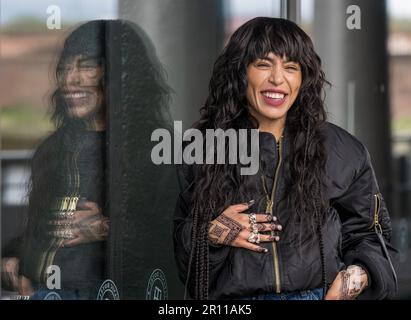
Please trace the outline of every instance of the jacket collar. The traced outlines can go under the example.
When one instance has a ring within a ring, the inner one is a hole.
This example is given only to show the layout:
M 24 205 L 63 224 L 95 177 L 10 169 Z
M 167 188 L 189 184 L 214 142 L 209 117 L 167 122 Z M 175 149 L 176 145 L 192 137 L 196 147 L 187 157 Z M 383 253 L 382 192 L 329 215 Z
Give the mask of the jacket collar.
M 278 160 L 279 160 L 277 149 L 277 141 L 275 137 L 272 133 L 268 132 L 259 131 L 260 165 L 260 172 L 266 176 L 272 178 L 275 176 L 275 172 Z M 283 161 L 284 161 L 288 144 L 288 132 L 286 126 L 283 131 L 282 140 L 281 142 L 282 146 L 282 152 L 281 156 Z

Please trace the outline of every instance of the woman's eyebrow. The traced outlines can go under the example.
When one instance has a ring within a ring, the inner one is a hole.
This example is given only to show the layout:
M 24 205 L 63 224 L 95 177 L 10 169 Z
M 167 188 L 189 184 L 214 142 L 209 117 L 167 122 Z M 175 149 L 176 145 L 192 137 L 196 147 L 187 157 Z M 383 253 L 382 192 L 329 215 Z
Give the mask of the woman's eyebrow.
M 257 60 L 266 60 L 272 63 L 274 63 L 274 60 L 271 58 L 267 56 L 265 57 L 260 58 Z
M 298 64 L 298 62 L 293 60 L 291 60 L 287 57 L 286 56 L 283 60 L 283 63 L 293 63 Z M 274 63 L 274 61 L 271 57 L 267 56 L 265 57 L 259 58 L 259 60 L 266 60 L 272 63 Z
M 287 57 L 286 56 L 283 60 L 283 63 L 294 63 L 298 64 L 298 62 Z

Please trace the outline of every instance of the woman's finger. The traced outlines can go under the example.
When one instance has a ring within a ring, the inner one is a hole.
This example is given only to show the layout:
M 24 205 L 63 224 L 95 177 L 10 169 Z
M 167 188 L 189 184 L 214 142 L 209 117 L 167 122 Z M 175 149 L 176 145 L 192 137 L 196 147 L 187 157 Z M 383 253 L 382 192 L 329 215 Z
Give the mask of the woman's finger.
M 92 217 L 96 217 L 98 216 L 96 212 L 92 210 L 80 210 L 72 212 L 74 213 L 72 217 L 70 218 L 72 219 L 71 221 L 72 223 L 76 223 L 80 221 L 80 220 L 87 219 Z
M 242 247 L 249 250 L 257 252 L 266 253 L 268 252 L 268 249 L 265 248 L 251 243 L 247 241 L 245 241 L 241 244 L 241 248 Z
M 72 228 L 71 233 L 72 231 L 72 236 L 70 239 L 66 239 L 63 243 L 64 248 L 65 247 L 69 247 L 77 245 L 82 243 L 83 241 L 84 243 L 84 237 L 80 230 L 77 228 Z
M 53 226 L 66 226 L 71 224 L 72 223 L 72 219 L 70 218 L 63 218 L 61 219 L 54 219 L 49 221 L 48 224 L 52 225 Z
M 239 213 L 240 217 L 241 215 L 241 220 L 246 221 L 250 221 L 250 214 L 255 214 L 256 220 L 256 222 L 261 223 L 277 222 L 277 217 L 270 215 L 272 214 L 266 213 Z
M 239 204 L 231 205 L 229 208 L 238 213 L 240 213 L 246 210 L 248 210 L 249 207 L 247 203 L 241 203 L 243 204 Z
M 260 242 L 268 242 L 279 241 L 280 239 L 280 237 L 278 236 L 266 235 L 260 234 Z
M 81 237 L 76 237 L 76 238 L 68 240 L 66 240 L 63 242 L 63 246 L 66 247 L 71 247 L 81 244 Z
M 248 241 L 248 240 L 252 232 L 249 231 L 245 229 L 246 230 L 241 231 L 237 240 L 235 244 L 235 246 L 243 246 L 244 243 L 254 244 Z M 279 241 L 280 239 L 281 238 L 277 235 L 263 234 L 258 234 L 259 240 L 259 242 L 268 242 Z
M 97 203 L 90 201 L 82 201 L 78 203 L 77 207 L 78 211 L 91 211 L 96 213 L 101 211 Z
M 256 223 L 255 226 L 257 228 L 258 232 L 275 231 L 280 231 L 282 230 L 282 226 L 278 224 L 272 223 Z M 253 231 L 252 225 L 250 223 L 249 230 L 249 231 Z
M 268 213 L 257 213 L 256 216 L 256 222 L 263 222 L 261 223 L 277 221 L 277 218 L 274 216 Z
M 250 201 L 243 203 L 231 205 L 232 209 L 233 209 L 238 212 L 242 212 L 253 206 L 255 202 L 255 200 L 250 200 Z
M 280 239 L 280 237 L 276 235 L 264 234 L 258 234 L 259 242 L 268 242 L 279 241 Z M 248 243 L 252 243 L 248 241 L 249 238 L 252 233 L 250 232 L 243 232 L 241 235 L 241 239 L 240 243 L 242 243 L 244 241 Z

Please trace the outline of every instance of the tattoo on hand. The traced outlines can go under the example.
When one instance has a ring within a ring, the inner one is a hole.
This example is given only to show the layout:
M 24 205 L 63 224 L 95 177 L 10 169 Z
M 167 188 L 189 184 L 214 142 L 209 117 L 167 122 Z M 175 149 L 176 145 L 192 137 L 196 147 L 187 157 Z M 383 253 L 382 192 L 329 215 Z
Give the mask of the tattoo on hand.
M 215 219 L 215 223 L 212 222 L 209 232 L 209 237 L 210 241 L 214 244 L 219 244 L 230 245 L 237 237 L 243 228 L 241 224 L 223 214 Z
M 361 293 L 368 283 L 366 273 L 362 268 L 358 266 L 352 265 L 347 268 L 347 270 L 342 271 L 341 299 L 344 300 L 350 300 L 354 299 Z
M 80 234 L 82 234 L 84 238 L 91 242 L 92 241 L 98 241 L 106 239 L 108 235 L 109 227 L 109 222 L 108 218 L 101 215 L 99 215 L 88 219 L 84 219 L 75 224 L 75 227 L 77 227 Z

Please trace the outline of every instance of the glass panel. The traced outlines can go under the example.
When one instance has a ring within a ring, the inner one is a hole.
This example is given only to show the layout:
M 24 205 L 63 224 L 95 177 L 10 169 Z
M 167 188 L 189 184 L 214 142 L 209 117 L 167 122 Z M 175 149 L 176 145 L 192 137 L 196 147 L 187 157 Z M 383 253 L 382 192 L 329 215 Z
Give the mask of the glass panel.
M 44 0 L 31 1 L 13 0 L 1 0 L 1 36 L 0 40 L 1 52 L 0 96 L 1 194 L 2 298 L 17 297 L 16 271 L 25 277 L 25 288 L 19 288 L 23 297 L 35 289 L 38 299 L 45 298 L 48 292 L 42 289 L 59 289 L 58 283 L 63 283 L 67 290 L 66 295 L 60 292 L 60 297 L 71 298 L 68 286 L 73 277 L 77 277 L 77 284 L 91 282 L 98 280 L 95 286 L 101 286 L 98 269 L 104 267 L 104 262 L 90 271 L 91 262 L 86 257 L 94 249 L 94 254 L 105 256 L 105 252 L 98 252 L 99 245 L 90 244 L 67 249 L 62 249 L 63 229 L 53 223 L 62 224 L 64 219 L 52 216 L 55 202 L 64 195 L 74 198 L 77 194 L 73 191 L 63 191 L 64 187 L 68 187 L 73 181 L 68 182 L 73 176 L 74 171 L 68 168 L 72 152 L 76 148 L 90 141 L 84 134 L 83 141 L 64 141 L 63 136 L 68 137 L 67 124 L 71 121 L 53 121 L 56 110 L 69 105 L 70 97 L 63 97 L 62 91 L 64 86 L 57 81 L 57 75 L 61 75 L 60 68 L 65 62 L 70 63 L 62 54 L 65 39 L 84 20 L 107 18 L 115 18 L 117 14 L 117 1 L 90 1 L 70 0 L 57 2 Z M 80 168 L 82 179 L 83 196 L 90 195 L 88 200 L 99 202 L 95 197 L 99 189 L 104 191 L 104 187 L 92 186 L 91 191 L 83 176 L 91 177 L 97 185 L 97 176 L 104 177 L 101 170 L 102 160 L 88 152 L 89 156 L 83 159 Z M 60 277 L 50 288 L 46 288 L 47 281 L 42 282 L 38 279 L 47 274 L 48 265 L 55 265 L 59 267 Z M 92 65 L 78 65 L 81 74 L 88 78 Z M 96 214 L 90 214 L 95 222 L 105 220 Z M 99 150 L 98 143 L 89 150 Z M 91 36 L 88 42 L 96 41 L 96 37 Z M 72 269 L 73 265 L 79 268 L 74 273 Z M 52 236 L 53 232 L 59 232 L 59 236 Z M 93 292 L 92 299 L 97 296 Z
M 400 253 L 400 263 L 398 267 L 400 298 L 409 298 L 411 291 L 411 274 L 408 267 L 410 256 L 411 160 L 411 108 L 410 104 L 411 84 L 411 2 L 398 0 L 376 1 L 373 8 L 368 1 L 358 1 L 356 4 L 361 13 L 359 29 L 350 29 L 350 18 L 354 11 L 346 12 L 352 3 L 347 1 L 302 0 L 302 26 L 312 37 L 323 63 L 326 76 L 333 86 L 327 90 L 327 103 L 330 121 L 338 124 L 357 136 L 369 149 L 379 183 L 390 212 L 393 228 L 392 241 Z

